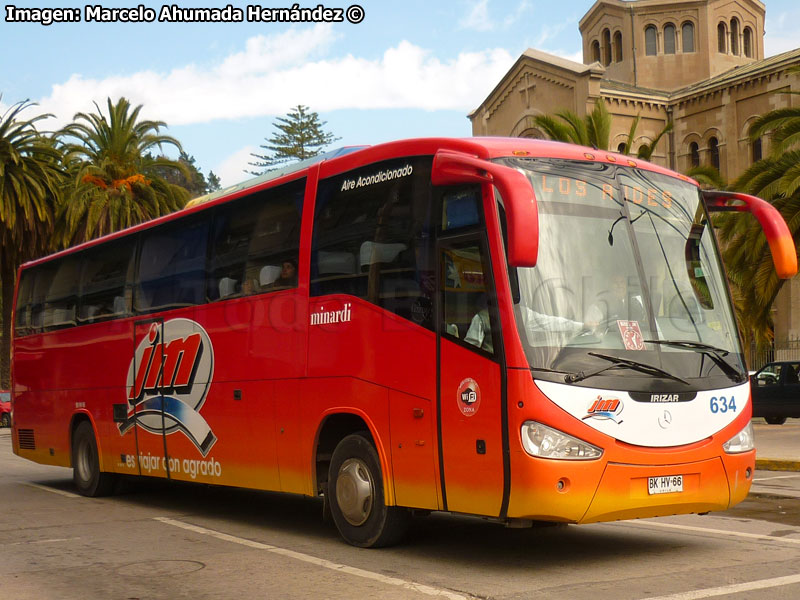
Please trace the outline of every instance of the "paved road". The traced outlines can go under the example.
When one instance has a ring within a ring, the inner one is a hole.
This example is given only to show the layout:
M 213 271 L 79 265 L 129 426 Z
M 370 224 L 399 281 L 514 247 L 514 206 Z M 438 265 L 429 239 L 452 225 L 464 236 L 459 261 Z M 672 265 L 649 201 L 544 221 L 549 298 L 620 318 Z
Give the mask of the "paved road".
M 0 570 L 0 600 L 232 598 L 368 598 L 395 599 L 448 598 L 545 599 L 686 600 L 721 596 L 738 600 L 795 599 L 800 595 L 800 501 L 770 493 L 771 477 L 784 477 L 784 489 L 800 488 L 800 473 L 757 472 L 759 493 L 728 513 L 595 525 L 512 530 L 478 520 L 440 515 L 418 520 L 406 545 L 385 550 L 359 550 L 341 543 L 333 527 L 321 522 L 319 501 L 236 489 L 147 482 L 124 494 L 105 499 L 88 499 L 72 494 L 69 470 L 32 464 L 11 454 L 7 429 L 0 432 Z

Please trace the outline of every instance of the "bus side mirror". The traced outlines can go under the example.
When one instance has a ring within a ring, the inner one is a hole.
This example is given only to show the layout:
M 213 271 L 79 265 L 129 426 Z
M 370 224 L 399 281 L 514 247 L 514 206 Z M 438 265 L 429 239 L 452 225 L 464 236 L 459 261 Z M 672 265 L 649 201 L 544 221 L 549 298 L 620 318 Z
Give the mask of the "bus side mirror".
M 792 235 L 786 223 L 776 208 L 767 202 L 754 196 L 739 193 L 722 191 L 702 191 L 703 199 L 709 212 L 735 211 L 752 213 L 761 225 L 767 239 L 772 256 L 774 265 L 779 278 L 786 279 L 793 277 L 798 272 L 797 254 Z M 729 203 L 733 201 L 740 201 L 734 205 Z
M 434 157 L 431 176 L 432 185 L 454 185 L 466 183 L 489 183 L 495 186 L 502 197 L 508 220 L 508 261 L 511 266 L 532 267 L 537 263 L 539 233 L 537 204 L 534 192 L 527 177 L 517 170 L 464 153 L 447 150 L 438 150 Z

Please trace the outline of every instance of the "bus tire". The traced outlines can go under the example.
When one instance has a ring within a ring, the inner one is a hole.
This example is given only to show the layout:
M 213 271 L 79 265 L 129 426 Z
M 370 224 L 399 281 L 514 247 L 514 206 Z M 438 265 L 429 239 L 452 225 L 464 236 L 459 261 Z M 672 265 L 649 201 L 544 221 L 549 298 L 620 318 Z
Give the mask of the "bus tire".
M 781 425 L 785 423 L 787 419 L 786 417 L 765 417 L 765 420 L 767 424 L 776 425 Z
M 98 448 L 92 425 L 87 421 L 83 421 L 75 429 L 72 440 L 72 451 L 73 481 L 78 491 L 82 495 L 90 497 L 108 496 L 114 489 L 115 479 L 113 474 L 101 472 L 99 462 Z
M 385 504 L 383 481 L 378 454 L 372 443 L 361 434 L 353 434 L 342 439 L 333 452 L 329 469 L 328 487 L 331 514 L 338 530 L 345 541 L 354 546 L 367 548 L 388 546 L 397 543 L 406 533 L 410 520 L 410 512 L 406 509 Z

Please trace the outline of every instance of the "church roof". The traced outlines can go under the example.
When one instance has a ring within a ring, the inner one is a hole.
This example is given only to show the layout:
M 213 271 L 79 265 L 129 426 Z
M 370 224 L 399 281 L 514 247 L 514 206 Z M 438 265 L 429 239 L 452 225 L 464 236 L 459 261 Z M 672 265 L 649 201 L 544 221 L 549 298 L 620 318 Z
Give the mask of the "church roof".
M 605 79 L 601 81 L 601 91 L 617 95 L 631 94 L 631 96 L 646 97 L 650 100 L 668 102 L 699 95 L 719 89 L 723 89 L 791 66 L 800 65 L 800 47 L 777 55 L 736 67 L 710 78 L 674 91 L 669 92 L 661 90 L 636 86 L 622 82 Z

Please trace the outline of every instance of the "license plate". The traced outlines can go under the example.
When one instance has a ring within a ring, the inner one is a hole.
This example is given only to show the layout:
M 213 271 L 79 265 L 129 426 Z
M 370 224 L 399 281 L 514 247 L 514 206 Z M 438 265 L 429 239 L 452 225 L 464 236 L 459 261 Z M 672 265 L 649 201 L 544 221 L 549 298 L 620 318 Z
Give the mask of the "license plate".
M 651 495 L 669 493 L 678 493 L 683 491 L 683 475 L 675 475 L 671 476 L 648 477 L 648 493 Z

